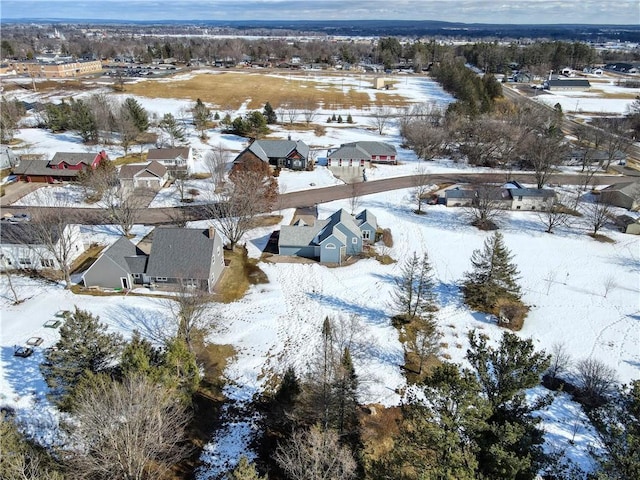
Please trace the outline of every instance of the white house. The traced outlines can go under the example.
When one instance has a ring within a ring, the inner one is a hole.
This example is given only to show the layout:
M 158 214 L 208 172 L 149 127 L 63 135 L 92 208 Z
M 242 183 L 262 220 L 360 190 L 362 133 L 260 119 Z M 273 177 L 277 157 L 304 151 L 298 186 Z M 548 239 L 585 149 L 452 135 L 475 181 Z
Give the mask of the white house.
M 49 234 L 44 242 L 38 227 L 27 220 L 17 222 L 10 219 L 2 219 L 0 226 L 0 270 L 28 269 L 38 270 L 46 268 L 53 269 L 61 269 L 53 253 L 47 244 L 52 243 L 55 250 L 59 252 L 68 251 L 68 260 L 73 262 L 84 250 L 79 225 L 66 225 L 61 235 L 54 230 Z

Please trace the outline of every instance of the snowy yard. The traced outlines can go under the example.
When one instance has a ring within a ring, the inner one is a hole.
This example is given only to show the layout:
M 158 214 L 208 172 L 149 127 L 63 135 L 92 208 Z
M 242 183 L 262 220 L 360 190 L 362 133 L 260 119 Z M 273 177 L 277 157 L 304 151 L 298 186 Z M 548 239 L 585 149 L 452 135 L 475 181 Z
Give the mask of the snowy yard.
M 235 303 L 210 305 L 222 319 L 211 341 L 234 346 L 238 354 L 226 371 L 228 397 L 241 405 L 263 390 L 271 375 L 282 373 L 290 365 L 303 372 L 320 341 L 321 323 L 326 316 L 346 319 L 354 315 L 362 322 L 354 362 L 361 384 L 360 401 L 397 406 L 405 382 L 400 366 L 403 362 L 403 348 L 391 323 L 390 294 L 403 261 L 414 252 L 428 252 L 438 280 L 438 325 L 444 336 L 442 356 L 463 364 L 469 330 L 478 329 L 497 342 L 502 332 L 492 317 L 469 310 L 462 302 L 458 283 L 469 268 L 472 251 L 481 247 L 488 234 L 469 226 L 457 209 L 429 205 L 426 216 L 417 216 L 408 189 L 361 197 L 360 208 L 371 209 L 381 227 L 391 229 L 395 245 L 387 251 L 398 263 L 385 266 L 370 258 L 342 268 L 328 268 L 318 264 L 259 263 L 270 283 L 252 287 L 245 297 Z M 603 231 L 616 243 L 599 243 L 586 235 L 586 226 L 560 229 L 553 235 L 547 234 L 534 213 L 509 212 L 500 228 L 521 272 L 524 300 L 532 309 L 519 336 L 532 338 L 539 349 L 550 349 L 555 342 L 563 342 L 575 360 L 594 357 L 616 369 L 620 383 L 640 378 L 640 238 L 610 230 Z M 17 286 L 24 303 L 12 305 L 5 281 L 0 287 L 2 314 L 0 321 L 0 404 L 15 407 L 20 418 L 47 443 L 54 442 L 58 415 L 45 398 L 46 389 L 38 368 L 43 349 L 52 346 L 58 339 L 58 330 L 42 326 L 60 310 L 87 309 L 124 335 L 162 321 L 169 312 L 158 299 L 142 296 L 97 297 L 71 294 L 60 286 L 22 278 Z M 272 137 L 301 139 L 320 151 L 356 140 L 383 140 L 397 145 L 400 165 L 380 165 L 366 173 L 371 180 L 414 173 L 419 164 L 431 173 L 468 170 L 446 159 L 420 164 L 413 152 L 401 148 L 398 122 L 392 122 L 382 137 L 367 126 L 367 112 L 351 110 L 356 126 L 326 124 L 326 133 L 318 137 L 311 129 L 289 130 L 276 126 Z M 553 404 L 541 413 L 547 434 L 547 451 L 567 449 L 569 457 L 588 469 L 587 446 L 594 442 L 594 433 L 584 426 L 571 443 L 580 409 L 567 395 L 558 395 Z M 221 470 L 223 462 L 237 460 L 239 452 L 245 452 L 253 432 L 252 419 L 230 425 L 205 450 L 202 477 Z M 25 127 L 18 135 L 26 144 L 18 153 L 45 153 L 87 150 L 73 134 L 56 135 Z M 278 183 L 282 193 L 343 183 L 322 165 L 311 172 L 282 171 Z M 211 130 L 205 144 L 189 126 L 187 142 L 194 148 L 193 172 L 206 172 L 202 159 L 207 149 L 221 143 L 235 155 L 247 145 L 245 139 Z M 416 102 L 434 101 L 443 105 L 452 99 L 429 79 L 406 76 L 393 91 Z M 137 98 L 147 109 L 158 114 L 170 112 L 182 119 L 189 101 Z M 553 103 L 580 105 L 584 111 L 597 111 L 605 100 L 564 94 L 539 96 Z M 98 226 L 83 229 L 85 243 L 111 244 L 118 237 L 114 227 Z M 258 258 L 274 228 L 259 228 L 244 237 L 251 257 Z M 40 190 L 53 199 L 72 200 L 77 207 L 90 207 L 79 200 L 77 187 L 49 187 Z M 35 335 L 45 340 L 30 358 L 13 357 L 14 348 Z M 174 186 L 160 191 L 150 207 L 179 205 L 180 199 Z M 200 190 L 195 202 L 214 200 L 211 180 L 192 180 L 187 187 Z M 319 205 L 319 218 L 325 218 L 339 208 L 349 209 L 348 200 Z M 344 81 L 348 88 L 363 88 L 356 76 Z M 136 242 L 148 232 L 149 227 L 135 226 Z M 105 146 L 112 159 L 122 154 L 120 147 Z M 286 209 L 282 223 L 288 224 L 294 211 Z M 621 105 L 607 103 L 609 111 L 622 111 Z M 23 205 L 35 204 L 35 196 L 21 199 Z M 323 123 L 330 111 L 321 111 L 317 123 Z

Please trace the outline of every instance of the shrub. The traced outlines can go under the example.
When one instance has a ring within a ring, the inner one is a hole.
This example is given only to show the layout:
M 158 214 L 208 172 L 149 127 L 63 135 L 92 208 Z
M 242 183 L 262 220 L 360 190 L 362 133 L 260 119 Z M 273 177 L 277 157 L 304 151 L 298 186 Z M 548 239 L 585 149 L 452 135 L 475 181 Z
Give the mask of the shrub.
M 529 307 L 520 301 L 513 299 L 499 298 L 496 303 L 495 308 L 493 313 L 497 316 L 499 325 L 505 328 L 515 331 L 521 330 L 525 319 L 529 311 Z
M 393 238 L 390 229 L 387 228 L 382 230 L 381 235 L 381 239 L 384 245 L 389 248 L 393 247 Z
M 326 128 L 322 125 L 318 124 L 314 126 L 314 134 L 317 136 L 322 136 L 326 134 Z

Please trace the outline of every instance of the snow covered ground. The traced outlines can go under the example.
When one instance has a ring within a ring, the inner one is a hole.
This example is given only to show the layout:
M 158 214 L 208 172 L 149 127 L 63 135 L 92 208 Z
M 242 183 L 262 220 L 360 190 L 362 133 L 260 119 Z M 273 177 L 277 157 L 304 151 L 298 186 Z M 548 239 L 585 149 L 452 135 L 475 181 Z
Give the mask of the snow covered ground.
M 389 295 L 404 259 L 416 252 L 428 251 L 438 280 L 439 323 L 445 345 L 441 355 L 463 364 L 469 330 L 478 329 L 497 342 L 502 332 L 489 316 L 470 311 L 461 301 L 458 283 L 469 266 L 472 251 L 481 247 L 487 235 L 468 225 L 458 210 L 433 205 L 424 216 L 415 216 L 408 189 L 362 197 L 360 207 L 372 210 L 381 226 L 391 228 L 395 245 L 387 251 L 398 263 L 384 266 L 373 260 L 361 260 L 350 266 L 332 269 L 316 264 L 260 263 L 270 283 L 252 287 L 245 297 L 235 303 L 210 306 L 222 319 L 212 341 L 233 344 L 238 354 L 225 373 L 229 380 L 226 395 L 239 406 L 263 389 L 271 374 L 283 372 L 290 365 L 302 372 L 320 340 L 321 323 L 327 315 L 344 320 L 356 315 L 361 325 L 354 361 L 362 385 L 360 401 L 396 405 L 401 400 L 397 393 L 405 384 L 399 365 L 403 363 L 403 350 L 395 330 L 390 325 Z M 555 342 L 564 342 L 574 359 L 597 358 L 617 369 L 619 382 L 640 378 L 640 239 L 610 230 L 603 232 L 616 243 L 598 243 L 586 235 L 586 226 L 559 229 L 554 235 L 546 234 L 534 213 L 510 212 L 500 228 L 521 272 L 524 300 L 532 308 L 520 336 L 532 338 L 539 349 L 549 349 Z M 42 349 L 55 344 L 58 333 L 42 325 L 60 309 L 84 308 L 96 314 L 113 328 L 128 336 L 135 327 L 143 333 L 168 314 L 165 305 L 150 296 L 100 297 L 76 296 L 56 285 L 20 278 L 18 288 L 24 303 L 12 305 L 5 281 L 0 286 L 2 313 L 0 320 L 0 404 L 14 406 L 31 431 L 47 443 L 54 442 L 58 415 L 45 399 L 45 386 L 38 369 Z M 370 179 L 413 174 L 420 163 L 412 152 L 400 148 L 398 124 L 392 122 L 382 138 L 367 126 L 367 111 L 352 111 L 356 126 L 330 124 L 320 138 L 307 129 L 289 131 L 275 126 L 276 137 L 300 139 L 320 150 L 358 139 L 391 141 L 399 148 L 400 166 L 378 166 L 367 173 Z M 593 432 L 584 426 L 571 444 L 579 408 L 562 394 L 541 415 L 547 432 L 548 452 L 566 448 L 568 456 L 589 469 L 586 447 L 595 440 Z M 246 453 L 255 426 L 251 417 L 233 422 L 207 446 L 203 458 L 202 479 L 238 459 L 238 452 Z M 51 154 L 56 151 L 88 151 L 73 134 L 56 135 L 25 127 L 19 135 L 27 145 L 22 152 Z M 278 182 L 283 193 L 341 183 L 322 165 L 313 172 L 282 172 Z M 393 91 L 418 102 L 433 101 L 444 105 L 452 99 L 428 79 L 406 76 Z M 245 139 L 210 130 L 208 143 L 203 143 L 189 126 L 188 141 L 194 149 L 194 171 L 206 171 L 202 159 L 207 149 L 219 143 L 236 153 L 246 146 Z M 170 112 L 182 119 L 188 102 L 176 100 L 151 100 L 139 97 L 143 106 L 160 114 Z M 260 228 L 249 233 L 245 239 L 250 256 L 258 258 L 274 228 Z M 84 229 L 85 242 L 111 243 L 118 237 L 114 227 L 98 226 Z M 41 336 L 45 342 L 31 358 L 13 357 L 13 348 L 33 336 Z M 152 208 L 180 204 L 176 189 L 165 189 L 155 198 Z M 445 159 L 423 164 L 428 172 L 459 171 L 465 167 Z M 214 188 L 210 180 L 196 180 L 191 186 L 201 191 L 195 201 L 210 199 Z M 347 200 L 319 205 L 319 218 L 324 218 L 340 207 L 349 208 Z M 104 146 L 113 158 L 122 154 L 120 147 Z M 346 88 L 361 88 L 356 77 L 345 81 Z M 140 239 L 149 229 L 138 225 L 134 231 Z M 288 224 L 294 211 L 285 210 L 282 224 Z M 43 190 L 54 198 L 59 195 L 54 187 Z M 318 122 L 323 123 L 329 111 L 321 113 Z M 21 203 L 31 204 L 28 196 Z

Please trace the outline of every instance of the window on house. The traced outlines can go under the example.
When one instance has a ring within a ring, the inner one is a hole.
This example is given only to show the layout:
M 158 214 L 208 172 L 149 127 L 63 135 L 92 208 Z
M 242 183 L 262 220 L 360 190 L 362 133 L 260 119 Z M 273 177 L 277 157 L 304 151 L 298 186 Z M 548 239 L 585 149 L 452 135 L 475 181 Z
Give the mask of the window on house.
M 517 211 L 518 210 L 521 209 L 521 206 L 517 205 L 519 206 L 516 206 Z
M 365 230 L 362 232 L 362 236 L 364 240 L 369 240 L 370 238 L 370 232 L 369 230 Z
M 522 196 L 518 196 L 518 201 L 522 201 L 523 197 Z
M 353 237 L 355 238 L 352 238 L 352 244 L 357 244 L 358 242 L 358 241 L 357 237 Z
M 329 243 L 324 247 L 327 249 L 336 249 L 336 248 L 335 244 L 331 243 Z
M 133 278 L 137 278 L 136 279 L 140 278 L 140 274 L 138 273 L 134 273 L 133 276 Z
M 19 263 L 23 265 L 31 265 L 31 259 L 23 257 L 22 257 L 20 258 L 19 259 Z
M 537 208 L 534 206 L 532 206 L 531 209 L 534 210 Z
M 54 267 L 54 263 L 53 259 L 41 259 L 41 266 L 45 268 L 52 268 Z
M 167 282 L 167 277 L 157 277 L 154 279 L 158 282 Z

